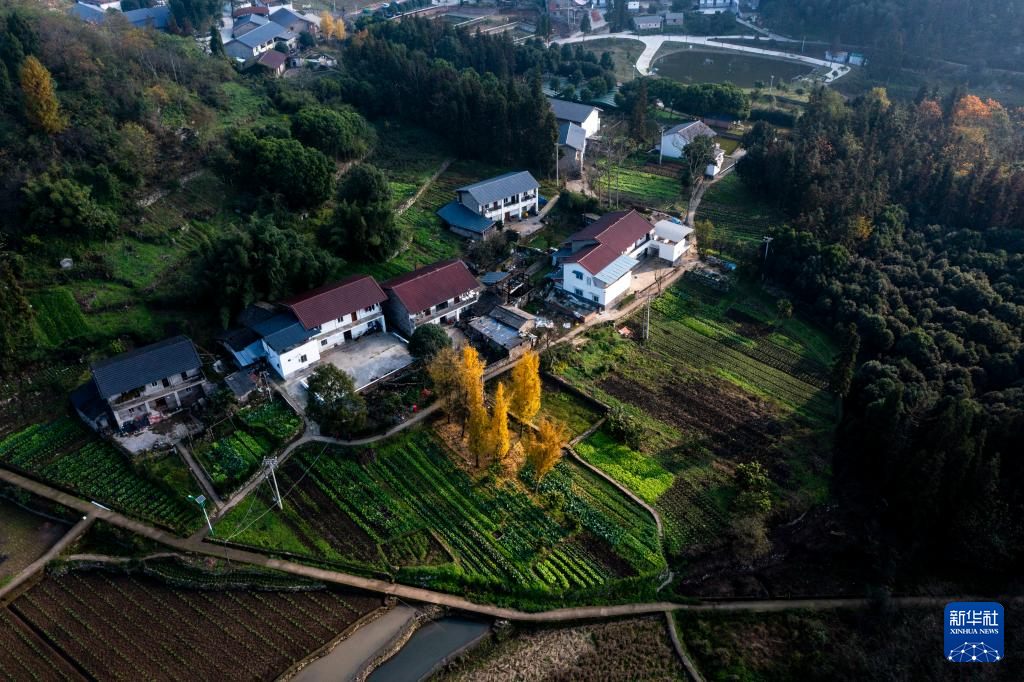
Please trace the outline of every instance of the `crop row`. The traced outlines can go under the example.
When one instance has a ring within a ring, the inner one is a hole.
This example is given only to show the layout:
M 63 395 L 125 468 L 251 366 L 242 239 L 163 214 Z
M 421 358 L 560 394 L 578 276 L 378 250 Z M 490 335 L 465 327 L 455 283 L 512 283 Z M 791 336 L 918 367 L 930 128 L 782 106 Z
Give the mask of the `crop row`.
M 0 461 L 31 471 L 43 466 L 73 443 L 82 439 L 86 434 L 78 422 L 67 416 L 49 423 L 32 425 L 21 431 L 10 435 L 0 441 Z
M 273 400 L 255 407 L 242 409 L 238 413 L 238 417 L 248 426 L 261 431 L 279 443 L 284 443 L 294 436 L 303 424 L 301 420 L 288 405 L 279 400 Z

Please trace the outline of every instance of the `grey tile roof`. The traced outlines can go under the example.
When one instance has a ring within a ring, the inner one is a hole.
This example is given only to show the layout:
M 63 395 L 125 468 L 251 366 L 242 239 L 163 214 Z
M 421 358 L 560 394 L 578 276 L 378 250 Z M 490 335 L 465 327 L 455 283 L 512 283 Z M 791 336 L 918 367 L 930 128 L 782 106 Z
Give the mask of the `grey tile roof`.
M 318 332 L 317 328 L 307 330 L 291 312 L 276 315 L 269 319 L 252 326 L 253 330 L 262 337 L 265 343 L 272 349 L 278 353 L 282 353 L 306 341 Z
M 691 121 L 684 123 L 678 124 L 667 130 L 663 135 L 678 135 L 684 139 L 687 145 L 696 137 L 700 136 L 715 137 L 715 132 L 711 128 L 701 121 Z
M 74 16 L 84 21 L 91 23 L 102 23 L 106 17 L 106 12 L 98 7 L 81 2 L 78 2 L 71 8 L 70 13 Z
M 235 38 L 236 41 L 250 48 L 263 44 L 271 40 L 279 38 L 283 40 L 287 40 L 295 37 L 295 34 L 285 29 L 276 23 L 271 22 L 266 24 Z
M 584 150 L 586 139 L 586 131 L 580 126 L 571 122 L 565 122 L 559 125 L 559 134 L 558 141 L 560 145 L 568 146 L 578 151 Z
M 527 171 L 507 173 L 503 175 L 459 188 L 456 192 L 466 192 L 472 196 L 474 200 L 483 205 L 502 199 L 512 195 L 539 188 L 539 182 Z
M 450 225 L 476 233 L 483 234 L 494 225 L 495 221 L 479 215 L 457 201 L 451 201 L 435 213 L 444 221 Z
M 555 115 L 556 119 L 570 121 L 579 124 L 586 120 L 597 108 L 592 106 L 583 104 L 549 97 L 548 101 Z
M 94 382 L 101 397 L 108 398 L 185 371 L 200 369 L 201 362 L 191 341 L 185 336 L 178 336 L 92 364 Z
M 142 8 L 125 12 L 124 15 L 134 26 L 142 28 L 148 26 L 158 29 L 162 29 L 166 28 L 171 11 L 168 6 L 158 6 L 149 8 Z

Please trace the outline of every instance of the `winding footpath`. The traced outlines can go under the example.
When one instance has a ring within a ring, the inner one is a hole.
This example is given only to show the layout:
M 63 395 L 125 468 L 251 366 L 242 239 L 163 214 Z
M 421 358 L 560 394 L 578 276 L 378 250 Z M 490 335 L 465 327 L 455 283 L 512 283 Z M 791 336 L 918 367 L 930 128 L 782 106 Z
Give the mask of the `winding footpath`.
M 781 600 L 742 600 L 688 604 L 668 602 L 637 603 L 608 606 L 569 607 L 531 613 L 515 609 L 476 603 L 462 597 L 272 558 L 252 552 L 179 537 L 107 509 L 100 508 L 87 501 L 16 474 L 6 469 L 0 469 L 0 480 L 85 514 L 92 520 L 101 520 L 177 550 L 220 558 L 225 560 L 267 568 L 306 578 L 396 597 L 404 600 L 437 605 L 483 616 L 520 622 L 550 623 L 653 614 L 679 610 L 691 611 L 763 612 L 803 609 L 866 608 L 875 601 L 867 598 L 824 598 Z M 889 601 L 900 606 L 941 606 L 947 603 L 967 599 L 962 597 L 896 597 Z M 1024 601 L 1024 598 L 1013 598 L 1014 602 Z M 50 554 L 57 554 L 52 548 Z
M 824 82 L 829 83 L 847 74 L 851 70 L 850 66 L 791 52 L 785 52 L 743 45 L 721 42 L 724 38 L 733 39 L 754 38 L 754 36 L 703 36 L 681 35 L 638 35 L 631 33 L 622 32 L 618 33 L 581 35 L 568 38 L 554 40 L 552 44 L 567 44 L 608 39 L 623 39 L 641 42 L 646 46 L 635 62 L 635 67 L 642 76 L 651 75 L 651 65 L 657 52 L 666 43 L 679 43 L 758 55 L 791 61 L 801 62 L 816 67 L 828 67 L 829 71 L 823 78 Z

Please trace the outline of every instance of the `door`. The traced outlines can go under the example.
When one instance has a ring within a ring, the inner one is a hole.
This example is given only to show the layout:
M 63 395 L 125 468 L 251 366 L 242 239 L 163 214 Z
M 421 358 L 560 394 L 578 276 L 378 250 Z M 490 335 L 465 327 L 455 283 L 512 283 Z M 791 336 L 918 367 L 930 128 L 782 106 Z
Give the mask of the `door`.
M 343 335 L 344 339 L 344 341 L 351 341 L 353 337 L 352 332 L 352 330 L 346 330 Z

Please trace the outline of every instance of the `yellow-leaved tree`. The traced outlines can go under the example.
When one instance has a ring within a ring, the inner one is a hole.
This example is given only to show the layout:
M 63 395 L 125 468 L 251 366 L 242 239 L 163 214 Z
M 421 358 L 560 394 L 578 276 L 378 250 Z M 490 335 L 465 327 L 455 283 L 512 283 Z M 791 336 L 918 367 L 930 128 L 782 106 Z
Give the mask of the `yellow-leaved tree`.
M 429 363 L 427 370 L 432 382 L 433 388 L 450 423 L 452 415 L 462 403 L 462 388 L 460 366 L 460 360 L 455 351 L 450 347 L 445 347 L 440 350 Z
M 25 104 L 26 118 L 33 127 L 47 134 L 56 134 L 64 130 L 67 124 L 60 110 L 51 75 L 44 65 L 34 56 L 30 56 L 25 59 L 20 71 L 20 82 Z
M 504 459 L 508 453 L 511 446 L 508 427 L 508 416 L 509 402 L 506 393 L 504 383 L 499 383 L 495 392 L 489 432 L 496 458 L 500 461 Z
M 468 446 L 470 451 L 476 459 L 476 467 L 480 469 L 483 465 L 483 458 L 490 455 L 492 451 L 492 437 L 487 410 L 482 401 L 478 403 L 470 403 L 468 407 Z
M 512 393 L 510 407 L 510 411 L 524 422 L 530 422 L 541 408 L 541 381 L 539 373 L 539 356 L 534 350 L 529 350 L 523 355 L 518 363 L 512 368 Z
M 567 441 L 567 430 L 562 423 L 546 418 L 541 418 L 538 423 L 536 432 L 528 433 L 526 440 L 526 459 L 533 469 L 536 482 L 538 482 L 560 461 L 564 447 Z
M 334 23 L 334 37 L 340 40 L 346 39 L 347 34 L 346 25 L 343 18 L 337 18 Z
M 320 30 L 324 37 L 328 39 L 334 38 L 336 34 L 336 24 L 334 18 L 328 11 L 324 10 L 320 15 Z
M 461 361 L 458 366 L 458 375 L 460 390 L 460 404 L 455 407 L 460 414 L 463 425 L 463 434 L 468 424 L 468 418 L 472 416 L 472 406 L 479 406 L 483 410 L 483 383 L 484 363 L 475 349 L 467 345 L 462 348 Z

